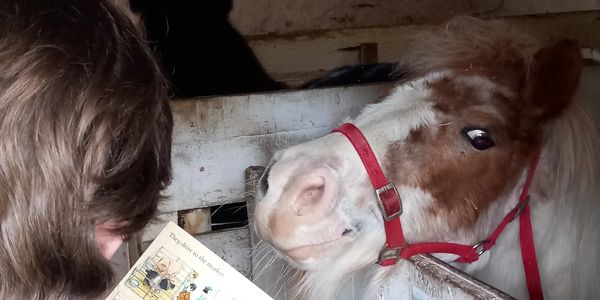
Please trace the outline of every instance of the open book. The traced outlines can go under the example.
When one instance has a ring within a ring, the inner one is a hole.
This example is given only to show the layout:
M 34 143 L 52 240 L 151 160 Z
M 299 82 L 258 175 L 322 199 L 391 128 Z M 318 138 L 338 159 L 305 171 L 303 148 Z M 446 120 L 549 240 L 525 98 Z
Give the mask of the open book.
M 111 300 L 149 299 L 172 300 L 199 300 L 272 299 L 245 277 L 202 244 L 174 223 L 170 222 L 163 230 L 107 298 Z

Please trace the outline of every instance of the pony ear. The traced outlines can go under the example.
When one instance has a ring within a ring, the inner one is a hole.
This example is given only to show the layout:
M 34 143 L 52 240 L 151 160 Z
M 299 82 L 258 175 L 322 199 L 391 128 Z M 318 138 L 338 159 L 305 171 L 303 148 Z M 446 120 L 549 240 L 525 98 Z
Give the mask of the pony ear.
M 572 101 L 578 86 L 581 74 L 583 61 L 580 50 L 576 42 L 569 40 L 562 40 L 552 46 L 539 50 L 534 56 L 533 61 L 526 75 L 524 84 L 522 90 L 522 95 L 527 103 L 533 116 L 542 122 L 559 116 L 568 106 Z

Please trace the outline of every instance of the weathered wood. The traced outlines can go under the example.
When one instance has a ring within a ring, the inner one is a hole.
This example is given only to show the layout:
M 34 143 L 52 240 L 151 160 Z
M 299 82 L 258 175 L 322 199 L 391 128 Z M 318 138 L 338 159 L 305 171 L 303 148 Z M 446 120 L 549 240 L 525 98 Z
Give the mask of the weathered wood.
M 371 85 L 356 87 L 343 87 L 324 90 L 313 90 L 215 98 L 210 99 L 179 101 L 172 104 L 175 123 L 173 153 L 173 182 L 166 193 L 173 199 L 164 203 L 160 210 L 169 212 L 243 201 L 244 191 L 244 170 L 249 165 L 265 165 L 276 150 L 294 144 L 306 141 L 326 134 L 346 117 L 356 115 L 367 104 L 375 101 L 387 93 L 391 85 Z
M 178 212 L 165 212 L 163 211 L 154 222 L 151 223 L 144 231 L 141 240 L 145 242 L 155 239 L 158 235 L 164 228 L 168 222 L 172 222 L 176 224 L 178 223 Z M 169 201 L 176 201 L 176 199 L 169 199 Z
M 181 227 L 188 233 L 192 235 L 195 235 L 211 231 L 211 212 L 210 208 L 197 208 L 199 209 L 184 210 L 178 212 L 178 220 L 177 224 Z
M 579 0 L 575 1 L 553 0 L 530 0 L 526 1 L 512 0 L 457 0 L 453 1 L 439 0 L 424 0 L 420 1 L 402 0 L 331 0 L 327 1 L 313 0 L 280 1 L 272 0 L 254 0 L 252 1 L 235 1 L 233 11 L 230 18 L 238 30 L 245 36 L 266 36 L 287 35 L 333 29 L 368 27 L 383 27 L 440 22 L 453 16 L 462 14 L 500 16 L 530 15 L 595 10 L 600 10 L 600 3 L 595 0 Z
M 212 232 L 195 236 L 195 238 L 201 242 L 241 273 L 248 278 L 250 278 L 251 272 L 251 250 L 249 232 L 248 228 L 241 228 Z
M 114 287 L 118 284 L 119 280 L 125 276 L 129 270 L 131 266 L 129 262 L 129 258 L 128 251 L 129 243 L 123 243 L 118 249 L 115 253 L 110 261 L 111 266 L 114 273 L 114 278 L 116 279 L 113 283 Z
M 489 0 L 487 1 L 471 1 L 472 9 L 477 14 L 485 14 L 498 17 L 503 16 L 535 15 L 540 14 L 574 12 L 600 10 L 600 2 L 593 0 L 579 0 L 575 1 L 553 0 L 531 0 L 527 1 L 517 0 Z
M 267 72 L 277 79 L 295 85 L 316 78 L 322 74 L 321 70 L 331 70 L 343 65 L 356 64 L 360 62 L 356 53 L 338 50 L 344 48 L 357 46 L 362 43 L 378 43 L 378 62 L 396 62 L 402 57 L 411 41 L 418 38 L 423 31 L 434 27 L 429 23 L 409 26 L 403 26 L 339 29 L 302 34 L 292 37 L 276 37 L 265 39 L 250 40 L 249 42 Z M 600 49 L 600 12 L 581 12 L 568 14 L 519 17 L 510 18 L 510 21 L 520 25 L 526 30 L 546 41 L 551 41 L 563 38 L 575 39 L 583 47 L 594 47 Z
M 360 45 L 351 47 L 342 48 L 337 50 L 343 51 L 356 52 L 359 65 L 360 64 L 369 64 L 378 62 L 378 45 L 375 43 L 361 43 Z
M 256 188 L 256 184 L 264 172 L 265 168 L 260 166 L 250 166 L 245 171 L 245 188 L 246 194 L 245 199 L 247 207 L 248 217 L 250 232 L 250 239 L 252 247 L 254 247 L 260 241 L 253 227 L 254 221 L 255 202 Z
M 415 266 L 414 275 L 419 274 L 426 275 L 411 278 L 411 281 L 414 286 L 432 294 L 434 291 L 439 294 L 441 298 L 468 299 L 515 299 L 509 295 L 445 263 L 440 260 L 429 255 L 418 255 L 411 259 Z
M 140 258 L 143 253 L 145 249 L 143 246 L 142 239 L 142 234 L 138 233 L 130 237 L 127 243 L 127 260 L 129 267 L 133 266 L 138 259 Z

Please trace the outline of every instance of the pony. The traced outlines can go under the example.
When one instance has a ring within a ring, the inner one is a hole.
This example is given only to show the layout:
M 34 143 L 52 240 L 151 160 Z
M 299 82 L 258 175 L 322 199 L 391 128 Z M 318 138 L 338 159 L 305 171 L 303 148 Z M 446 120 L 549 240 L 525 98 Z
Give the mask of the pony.
M 156 55 L 171 83 L 171 94 L 176 98 L 258 92 L 285 89 L 286 85 L 274 80 L 269 76 L 244 38 L 230 22 L 229 14 L 233 7 L 233 0 L 174 1 L 156 0 L 130 0 L 131 10 L 139 16 L 143 28 L 150 45 L 155 49 Z
M 600 256 L 596 252 L 600 247 L 599 138 L 596 126 L 583 105 L 578 91 L 582 65 L 581 53 L 575 42 L 564 40 L 546 45 L 506 21 L 458 17 L 448 22 L 445 27 L 420 34 L 399 64 L 409 72 L 382 101 L 368 106 L 351 122 L 363 132 L 387 178 L 397 187 L 403 210 L 399 218 L 407 243 L 432 242 L 449 242 L 472 245 L 487 238 L 509 212 L 516 208 L 532 161 L 539 156 L 538 167 L 529 187 L 529 206 L 543 295 L 548 299 L 580 299 L 597 298 L 600 294 Z M 380 251 L 386 242 L 384 223 L 375 192 L 359 156 L 347 138 L 337 132 L 279 151 L 274 155 L 258 184 L 254 223 L 257 234 L 300 272 L 296 297 L 303 299 L 335 299 L 345 282 L 357 274 L 369 274 L 369 286 L 364 297 L 371 300 L 381 284 L 403 264 L 385 267 L 376 265 Z M 526 299 L 528 295 L 519 242 L 519 226 L 514 222 L 507 225 L 494 247 L 482 254 L 476 262 L 466 264 L 455 262 L 457 255 L 433 254 L 438 258 L 520 299 Z

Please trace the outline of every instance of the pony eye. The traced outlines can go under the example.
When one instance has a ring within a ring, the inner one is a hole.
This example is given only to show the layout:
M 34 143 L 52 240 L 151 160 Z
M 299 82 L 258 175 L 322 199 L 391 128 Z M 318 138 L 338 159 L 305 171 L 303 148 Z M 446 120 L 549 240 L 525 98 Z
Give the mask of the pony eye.
M 482 129 L 474 129 L 466 128 L 462 131 L 469 142 L 475 149 L 480 150 L 484 150 L 489 148 L 495 145 L 494 141 L 489 135 L 486 130 Z

